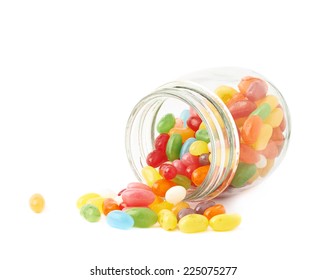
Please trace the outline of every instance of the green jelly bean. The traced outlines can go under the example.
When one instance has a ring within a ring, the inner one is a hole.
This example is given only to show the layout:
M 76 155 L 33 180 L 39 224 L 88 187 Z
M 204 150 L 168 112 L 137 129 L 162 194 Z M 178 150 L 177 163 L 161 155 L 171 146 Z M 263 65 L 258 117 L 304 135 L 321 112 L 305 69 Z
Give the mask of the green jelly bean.
M 98 208 L 91 204 L 85 204 L 80 210 L 80 212 L 81 216 L 85 218 L 88 222 L 97 222 L 100 220 L 101 216 L 101 214 Z
M 167 114 L 161 118 L 157 125 L 157 129 L 158 133 L 167 133 L 174 127 L 175 123 L 175 119 L 174 115 L 170 113 L 171 114 Z
M 234 177 L 231 183 L 232 186 L 235 187 L 239 188 L 244 186 L 247 181 L 256 173 L 256 165 L 254 164 L 239 163 Z
M 210 141 L 210 139 L 208 131 L 205 129 L 201 129 L 197 131 L 195 135 L 195 136 L 197 140 L 201 140 L 207 143 L 211 142 Z
M 157 222 L 158 218 L 157 214 L 152 210 L 148 208 L 142 207 L 138 207 L 136 208 L 131 208 L 126 210 L 125 212 L 128 214 L 133 218 L 134 222 L 134 227 L 143 228 L 147 228 L 152 226 Z
M 182 175 L 178 175 L 173 179 L 172 180 L 173 182 L 180 186 L 182 186 L 186 189 L 188 189 L 191 185 L 191 180 L 187 177 Z
M 166 148 L 166 154 L 168 158 L 169 161 L 173 161 L 174 160 L 179 159 L 180 151 L 182 147 L 182 136 L 179 134 L 172 134 L 169 139 Z
M 250 114 L 252 115 L 256 115 L 260 116 L 262 120 L 264 120 L 270 115 L 271 111 L 271 107 L 268 103 L 264 103 L 262 104 L 255 110 Z

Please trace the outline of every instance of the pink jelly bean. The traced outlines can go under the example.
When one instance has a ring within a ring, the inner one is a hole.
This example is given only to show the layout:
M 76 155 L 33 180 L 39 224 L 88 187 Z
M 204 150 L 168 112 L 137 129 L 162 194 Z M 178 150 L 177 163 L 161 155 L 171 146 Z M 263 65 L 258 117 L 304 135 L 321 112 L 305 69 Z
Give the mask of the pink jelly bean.
M 123 192 L 121 196 L 122 196 L 123 202 L 125 202 L 128 207 L 145 207 L 152 203 L 155 199 L 155 194 L 151 191 L 140 189 L 128 189 Z
M 256 109 L 257 105 L 253 102 L 249 100 L 241 100 L 236 102 L 229 107 L 229 110 L 232 115 L 234 119 L 243 118 L 241 117 L 246 117 Z
M 142 183 L 136 182 L 131 182 L 133 183 L 129 183 L 127 186 L 127 189 L 142 189 L 146 190 L 151 191 L 151 188 L 148 186 Z
M 177 173 L 184 176 L 188 176 L 186 174 L 186 167 L 182 162 L 181 160 L 175 160 L 172 162 L 173 166 L 175 166 L 177 170 Z
M 252 101 L 256 101 L 261 99 L 265 97 L 267 93 L 268 90 L 268 86 L 266 82 L 258 78 L 252 77 L 244 77 L 241 81 L 238 86 L 241 92 L 244 93 L 247 98 Z
M 181 159 L 182 163 L 186 166 L 192 165 L 196 165 L 199 166 L 199 157 L 197 156 L 192 155 L 189 153 L 185 153 L 182 157 Z

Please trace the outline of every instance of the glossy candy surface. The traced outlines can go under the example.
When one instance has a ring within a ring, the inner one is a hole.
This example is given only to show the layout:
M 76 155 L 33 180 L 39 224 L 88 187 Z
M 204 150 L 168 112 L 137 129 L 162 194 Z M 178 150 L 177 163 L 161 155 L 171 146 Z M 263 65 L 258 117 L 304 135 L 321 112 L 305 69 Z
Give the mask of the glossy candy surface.
M 169 139 L 166 149 L 166 155 L 169 161 L 173 161 L 174 160 L 179 159 L 180 152 L 182 147 L 182 136 L 179 134 L 172 134 Z
M 166 201 L 173 204 L 176 204 L 180 202 L 185 198 L 186 194 L 186 189 L 182 186 L 175 186 L 166 191 L 165 197 Z
M 209 208 L 210 207 L 214 206 L 216 203 L 215 201 L 209 200 L 207 201 L 203 201 L 197 204 L 194 209 L 197 214 L 204 214 L 205 210 Z
M 196 156 L 200 156 L 202 154 L 207 153 L 209 152 L 207 144 L 205 141 L 197 140 L 190 145 L 189 149 L 189 153 L 192 155 Z
M 82 206 L 80 210 L 80 213 L 83 218 L 89 222 L 97 222 L 100 220 L 101 216 L 101 214 L 98 208 L 93 205 L 89 204 L 86 204 Z
M 204 211 L 203 215 L 206 216 L 208 220 L 209 220 L 213 217 L 217 215 L 223 214 L 225 213 L 225 209 L 223 205 L 221 204 L 215 204 L 217 205 L 212 205 L 214 206 L 209 207 Z
M 185 233 L 194 233 L 206 231 L 209 223 L 207 218 L 205 216 L 197 214 L 189 214 L 180 219 L 178 224 L 180 231 L 184 232 Z
M 107 214 L 110 213 L 112 211 L 116 210 L 120 210 L 120 208 L 118 204 L 117 205 L 116 201 L 110 198 L 108 198 L 103 201 L 102 209 L 102 213 L 105 215 L 109 215 Z
M 167 191 L 174 186 L 176 186 L 176 184 L 175 182 L 164 179 L 159 179 L 161 180 L 158 180 L 153 184 L 152 189 L 153 193 L 157 195 L 157 196 L 164 197 Z
M 151 166 L 155 168 L 158 167 L 167 160 L 167 156 L 166 156 L 165 152 L 159 150 L 155 150 L 151 152 L 147 155 L 146 161 L 147 165 Z
M 228 231 L 232 230 L 241 224 L 241 216 L 237 214 L 221 214 L 213 217 L 209 220 L 209 224 L 214 231 Z
M 40 194 L 35 194 L 31 196 L 29 202 L 30 208 L 36 213 L 41 213 L 43 210 L 45 205 L 45 201 L 42 195 Z
M 158 218 L 156 213 L 152 210 L 148 208 L 143 208 L 141 207 L 137 208 L 130 208 L 124 211 L 126 213 L 132 217 L 134 221 L 134 227 L 145 228 L 151 227 L 152 226 L 156 223 Z
M 172 211 L 166 209 L 162 209 L 158 214 L 158 222 L 163 229 L 168 231 L 170 230 L 174 230 L 177 226 L 177 219 L 175 215 Z
M 163 163 L 159 168 L 159 172 L 161 176 L 168 180 L 174 179 L 178 172 L 177 168 L 173 165 L 169 163 Z
M 147 185 L 151 187 L 157 180 L 162 179 L 162 177 L 156 169 L 150 166 L 147 166 L 142 169 L 142 175 L 145 180 L 147 184 Z
M 256 165 L 254 164 L 250 164 L 242 163 L 240 162 L 237 169 L 235 176 L 234 176 L 232 181 L 231 184 L 234 187 L 243 187 L 248 180 L 255 174 L 256 170 Z
M 161 118 L 157 125 L 157 131 L 160 133 L 166 133 L 168 132 L 174 127 L 175 123 L 175 118 L 173 114 L 169 113 L 170 114 L 167 114 Z
M 184 143 L 182 146 L 181 150 L 180 151 L 179 158 L 182 158 L 183 155 L 189 152 L 189 149 L 192 143 L 195 143 L 193 142 L 197 141 L 197 139 L 192 137 L 190 138 L 188 138 Z
M 132 217 L 123 211 L 117 210 L 113 210 L 115 211 L 111 211 L 107 216 L 106 220 L 108 224 L 112 227 L 120 229 L 125 230 L 132 228 L 134 224 L 134 221 Z
M 142 189 L 127 189 L 122 193 L 121 197 L 128 207 L 141 207 L 150 205 L 155 199 L 155 194 L 151 191 L 146 190 Z

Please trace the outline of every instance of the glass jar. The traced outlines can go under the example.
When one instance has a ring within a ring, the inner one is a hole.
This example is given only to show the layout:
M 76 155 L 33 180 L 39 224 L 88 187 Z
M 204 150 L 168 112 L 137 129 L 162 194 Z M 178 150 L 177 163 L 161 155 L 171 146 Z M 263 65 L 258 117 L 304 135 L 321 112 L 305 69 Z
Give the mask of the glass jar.
M 181 130 L 187 128 L 187 114 L 194 118 L 200 118 L 202 122 L 199 129 L 204 129 L 208 133 L 210 144 L 209 158 L 210 166 L 201 184 L 188 187 L 186 200 L 193 201 L 208 200 L 217 196 L 233 194 L 252 187 L 258 184 L 278 166 L 287 149 L 290 133 L 290 118 L 288 108 L 284 99 L 279 90 L 261 75 L 248 69 L 225 67 L 196 72 L 164 85 L 145 97 L 134 107 L 129 118 L 126 129 L 126 148 L 128 159 L 133 170 L 140 181 L 145 181 L 141 171 L 147 166 L 146 159 L 148 154 L 155 149 L 154 142 L 159 133 L 156 128 L 159 121 L 165 114 L 172 113 L 177 119 L 176 126 L 182 126 Z M 180 122 L 180 115 L 184 120 Z M 192 137 L 196 137 L 195 130 Z

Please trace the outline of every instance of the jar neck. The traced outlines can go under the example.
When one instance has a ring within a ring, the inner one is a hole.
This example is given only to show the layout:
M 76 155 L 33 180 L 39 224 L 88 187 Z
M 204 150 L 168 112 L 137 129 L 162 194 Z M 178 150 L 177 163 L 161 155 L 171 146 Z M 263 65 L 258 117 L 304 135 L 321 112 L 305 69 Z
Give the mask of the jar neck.
M 198 113 L 205 125 L 210 137 L 211 147 L 211 162 L 209 171 L 202 185 L 196 188 L 188 190 L 186 200 L 195 200 L 210 199 L 215 197 L 224 191 L 230 183 L 235 173 L 239 159 L 239 138 L 237 129 L 233 119 L 229 111 L 222 101 L 211 91 L 195 83 L 189 82 L 177 81 L 162 86 L 144 98 L 136 105 L 131 114 L 127 124 L 126 133 L 126 149 L 129 162 L 136 175 L 139 180 L 143 181 L 141 173 L 142 168 L 146 165 L 146 155 L 153 150 L 156 133 L 156 121 L 160 114 L 159 113 L 166 104 L 170 102 L 175 102 L 184 103 L 185 109 L 190 106 Z

